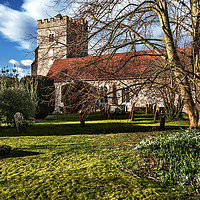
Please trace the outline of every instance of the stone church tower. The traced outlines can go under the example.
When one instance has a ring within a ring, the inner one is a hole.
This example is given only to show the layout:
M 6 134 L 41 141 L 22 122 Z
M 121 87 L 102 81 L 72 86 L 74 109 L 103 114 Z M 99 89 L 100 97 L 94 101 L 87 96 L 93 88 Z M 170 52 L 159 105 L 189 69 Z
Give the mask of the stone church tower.
M 88 55 L 88 44 L 87 40 L 88 32 L 88 26 L 87 21 L 82 19 L 78 20 L 75 20 L 67 16 L 63 16 L 59 14 L 53 18 L 48 19 L 44 19 L 44 21 L 40 20 L 37 21 L 37 47 L 35 51 L 35 60 L 31 66 L 31 75 L 34 76 L 41 75 L 46 76 L 52 64 L 55 59 L 63 59 L 77 57 L 83 57 Z

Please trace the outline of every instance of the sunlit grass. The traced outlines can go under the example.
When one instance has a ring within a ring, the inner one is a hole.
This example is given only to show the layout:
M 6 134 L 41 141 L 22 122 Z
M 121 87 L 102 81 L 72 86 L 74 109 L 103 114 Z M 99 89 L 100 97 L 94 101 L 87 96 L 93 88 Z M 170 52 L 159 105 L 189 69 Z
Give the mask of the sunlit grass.
M 134 121 L 130 121 L 128 113 L 120 116 L 101 116 L 97 113 L 87 117 L 85 127 L 80 127 L 79 115 L 56 116 L 42 121 L 38 121 L 31 126 L 27 126 L 27 133 L 17 133 L 15 128 L 0 129 L 0 145 L 4 144 L 12 146 L 11 155 L 0 157 L 0 189 L 1 187 L 0 199 L 86 199 L 169 199 L 176 199 L 180 196 L 184 196 L 184 190 L 180 190 L 174 186 L 164 185 L 145 178 L 138 178 L 133 175 L 137 170 L 136 163 L 141 161 L 133 150 L 138 143 L 144 138 L 160 134 L 159 130 L 159 121 L 154 122 L 152 116 L 140 113 L 136 114 Z M 188 127 L 189 121 L 177 121 L 175 122 L 166 122 L 166 130 L 163 134 L 168 133 L 170 129 L 184 129 Z
M 85 124 L 124 124 L 148 126 L 155 127 L 159 127 L 159 121 L 153 121 L 153 116 L 151 115 L 142 114 L 138 113 L 133 121 L 130 120 L 128 114 L 125 115 L 128 118 L 123 119 L 124 118 L 124 114 L 123 116 L 122 114 L 122 119 L 112 119 L 113 118 L 104 119 L 102 116 L 101 118 L 96 114 L 92 114 L 92 116 L 94 116 L 92 120 L 90 119 L 93 117 L 89 116 L 90 117 L 86 118 Z M 59 116 L 51 118 L 45 121 L 40 121 L 36 124 L 39 125 L 45 125 L 49 124 L 54 125 L 69 124 L 67 125 L 74 124 L 80 124 L 79 117 L 79 115 L 75 114 L 77 115 L 73 115 Z M 178 126 L 176 127 L 183 126 L 188 127 L 189 125 L 188 119 L 183 121 L 166 121 L 166 126 Z M 117 117 L 120 118 L 120 115 Z M 96 121 L 95 118 L 98 118 Z
M 2 137 L 0 141 L 13 147 L 11 155 L 2 157 L 0 161 L 1 168 L 0 181 L 1 192 L 0 199 L 90 199 L 173 199 L 181 195 L 180 191 L 176 190 L 171 187 L 165 187 L 152 181 L 135 177 L 130 173 L 128 173 L 116 165 L 118 163 L 126 167 L 134 163 L 137 159 L 132 150 L 140 139 L 146 136 L 146 133 L 133 133 L 131 134 L 125 133 L 119 134 L 91 135 L 61 136 L 40 136 Z
M 153 115 L 147 115 L 143 113 L 136 113 L 134 121 L 131 121 L 129 117 L 129 112 L 123 115 L 111 116 L 101 116 L 100 113 L 95 113 L 90 115 L 86 118 L 85 127 L 80 127 L 79 114 L 70 115 L 56 116 L 40 121 L 36 121 L 36 123 L 31 125 L 27 127 L 27 132 L 23 134 L 17 133 L 15 128 L 7 129 L 2 129 L 0 134 L 3 136 L 11 135 L 9 136 L 26 135 L 62 135 L 85 134 L 97 134 L 114 133 L 131 132 L 154 131 L 159 130 L 159 121 L 153 121 Z M 185 129 L 189 127 L 189 120 L 183 120 L 185 121 L 166 122 L 165 128 L 166 130 L 177 129 Z

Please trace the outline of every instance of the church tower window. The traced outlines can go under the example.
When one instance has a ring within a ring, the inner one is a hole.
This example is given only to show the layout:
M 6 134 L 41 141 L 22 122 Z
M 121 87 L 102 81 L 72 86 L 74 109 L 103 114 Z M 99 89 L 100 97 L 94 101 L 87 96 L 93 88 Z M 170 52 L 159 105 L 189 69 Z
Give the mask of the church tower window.
M 54 40 L 54 34 L 49 34 L 49 42 L 53 42 Z

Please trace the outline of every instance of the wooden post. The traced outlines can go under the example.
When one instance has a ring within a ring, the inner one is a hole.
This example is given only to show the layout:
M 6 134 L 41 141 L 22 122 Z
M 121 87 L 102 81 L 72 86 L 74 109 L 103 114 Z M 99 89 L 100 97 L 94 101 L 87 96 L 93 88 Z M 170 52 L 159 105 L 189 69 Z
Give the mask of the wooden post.
M 162 113 L 160 120 L 160 125 L 159 130 L 164 130 L 165 124 L 165 115 Z
M 155 114 L 157 110 L 156 111 L 157 105 L 155 103 L 153 110 L 154 115 Z
M 157 111 L 155 111 L 154 116 L 154 121 L 155 121 L 159 119 L 159 112 Z
M 148 110 L 149 110 L 148 104 L 146 104 L 146 114 L 148 114 Z

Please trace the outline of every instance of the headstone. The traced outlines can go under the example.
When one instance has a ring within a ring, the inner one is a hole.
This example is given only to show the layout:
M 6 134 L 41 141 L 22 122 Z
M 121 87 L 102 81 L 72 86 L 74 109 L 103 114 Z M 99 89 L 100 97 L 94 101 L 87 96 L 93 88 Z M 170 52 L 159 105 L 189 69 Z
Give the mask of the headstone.
M 114 105 L 112 105 L 110 106 L 108 112 L 109 110 L 109 114 L 122 114 L 126 111 L 124 111 L 125 107 L 121 107 Z
M 17 130 L 19 133 L 26 132 L 26 126 L 24 118 L 22 113 L 18 112 L 14 115 L 14 118 Z

